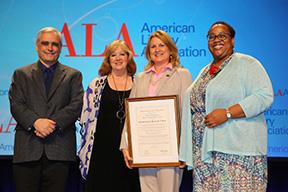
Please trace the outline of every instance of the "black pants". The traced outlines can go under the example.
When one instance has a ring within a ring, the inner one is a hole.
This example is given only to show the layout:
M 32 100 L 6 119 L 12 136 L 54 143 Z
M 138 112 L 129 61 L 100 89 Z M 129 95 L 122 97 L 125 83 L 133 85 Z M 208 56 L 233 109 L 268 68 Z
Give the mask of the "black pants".
M 13 171 L 14 181 L 16 185 L 16 192 L 65 192 L 66 184 L 68 179 L 71 162 L 65 161 L 56 161 L 48 160 L 46 156 L 43 156 L 40 160 L 31 162 L 19 163 L 13 163 Z

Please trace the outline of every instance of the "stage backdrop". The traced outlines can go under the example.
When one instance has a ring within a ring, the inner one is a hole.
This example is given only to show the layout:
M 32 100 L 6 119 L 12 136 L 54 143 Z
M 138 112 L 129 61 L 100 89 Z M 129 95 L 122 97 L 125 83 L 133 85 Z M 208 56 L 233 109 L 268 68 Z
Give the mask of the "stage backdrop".
M 288 120 L 287 116 L 288 110 L 288 83 L 287 78 L 288 29 L 287 25 L 288 11 L 288 4 L 286 0 L 224 0 L 220 1 L 208 0 L 188 0 L 184 1 L 164 0 L 99 0 L 95 1 L 87 0 L 58 0 L 42 1 L 28 0 L 22 1 L 6 0 L 0 2 L 0 61 L 1 65 L 0 76 L 0 155 L 13 155 L 13 145 L 15 122 L 10 113 L 8 98 L 8 92 L 12 74 L 15 69 L 21 66 L 33 63 L 37 60 L 37 54 L 35 48 L 35 36 L 39 29 L 46 26 L 54 26 L 64 33 L 64 45 L 60 61 L 65 64 L 80 70 L 84 77 L 83 85 L 86 89 L 89 82 L 96 76 L 103 57 L 102 56 L 105 46 L 115 39 L 123 39 L 128 42 L 133 49 L 137 66 L 137 72 L 142 71 L 147 62 L 144 56 L 144 52 L 149 34 L 158 29 L 166 31 L 171 35 L 178 47 L 182 65 L 190 70 L 194 79 L 202 67 L 210 62 L 212 58 L 207 47 L 207 31 L 212 23 L 219 20 L 224 20 L 231 24 L 236 29 L 235 46 L 235 51 L 250 54 L 259 59 L 266 69 L 272 81 L 275 94 L 275 103 L 266 112 L 269 136 L 269 157 L 288 157 Z M 79 127 L 78 129 L 78 146 L 79 144 Z

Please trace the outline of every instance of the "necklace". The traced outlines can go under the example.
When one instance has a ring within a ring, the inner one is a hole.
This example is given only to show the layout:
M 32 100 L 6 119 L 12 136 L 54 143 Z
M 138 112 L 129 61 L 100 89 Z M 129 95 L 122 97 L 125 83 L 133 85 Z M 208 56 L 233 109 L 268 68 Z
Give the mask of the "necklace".
M 124 89 L 122 97 L 121 96 L 118 89 L 116 84 L 115 81 L 114 76 L 111 74 L 113 82 L 115 86 L 116 90 L 118 94 L 119 108 L 117 112 L 116 113 L 116 117 L 119 119 L 121 124 L 122 124 L 123 120 L 124 119 L 126 115 L 124 109 L 124 105 L 123 107 L 124 101 L 125 93 L 127 82 L 128 77 L 126 74 L 126 77 Z

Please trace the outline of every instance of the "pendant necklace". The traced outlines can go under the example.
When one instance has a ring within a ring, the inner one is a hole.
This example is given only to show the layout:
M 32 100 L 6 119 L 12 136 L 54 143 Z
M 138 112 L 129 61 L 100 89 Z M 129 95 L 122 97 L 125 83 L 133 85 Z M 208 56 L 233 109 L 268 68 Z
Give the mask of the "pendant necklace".
M 117 87 L 115 81 L 114 76 L 111 74 L 113 82 L 115 86 L 116 90 L 118 94 L 119 108 L 117 112 L 116 111 L 116 116 L 120 121 L 121 125 L 123 121 L 123 119 L 124 119 L 126 115 L 125 113 L 123 103 L 124 105 L 124 99 L 126 91 L 125 92 L 126 88 L 127 82 L 128 77 L 127 79 L 128 76 L 126 76 L 125 84 L 123 94 L 121 98 L 120 92 Z

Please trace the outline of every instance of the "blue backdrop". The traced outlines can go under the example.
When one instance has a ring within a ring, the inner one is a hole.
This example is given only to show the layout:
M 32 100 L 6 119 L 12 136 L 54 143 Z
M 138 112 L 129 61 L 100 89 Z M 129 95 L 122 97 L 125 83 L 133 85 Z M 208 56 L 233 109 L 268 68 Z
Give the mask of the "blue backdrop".
M 102 54 L 107 44 L 118 38 L 128 41 L 133 48 L 137 65 L 137 72 L 142 71 L 146 63 L 143 53 L 150 33 L 158 29 L 165 30 L 172 36 L 178 47 L 182 65 L 190 70 L 194 79 L 201 68 L 212 60 L 211 56 L 208 50 L 206 35 L 211 24 L 218 20 L 223 20 L 231 24 L 236 29 L 235 46 L 236 51 L 249 54 L 259 59 L 266 69 L 272 81 L 275 94 L 275 101 L 270 109 L 266 111 L 269 136 L 269 157 L 288 157 L 288 120 L 287 116 L 288 112 L 288 79 L 285 68 L 287 64 L 286 58 L 288 41 L 287 34 L 288 2 L 284 0 L 224 0 L 220 1 L 208 0 L 184 0 L 180 1 L 158 0 L 106 0 L 91 1 L 87 0 L 62 0 L 38 1 L 28 0 L 22 1 L 6 0 L 0 2 L 0 37 L 1 41 L 0 54 L 1 69 L 0 74 L 0 155 L 12 155 L 15 123 L 9 112 L 8 91 L 13 71 L 18 67 L 35 62 L 38 58 L 35 48 L 35 38 L 40 27 L 53 26 L 64 32 L 64 45 L 60 61 L 65 64 L 78 69 L 83 73 L 84 79 L 83 84 L 85 88 L 96 75 L 102 60 Z

